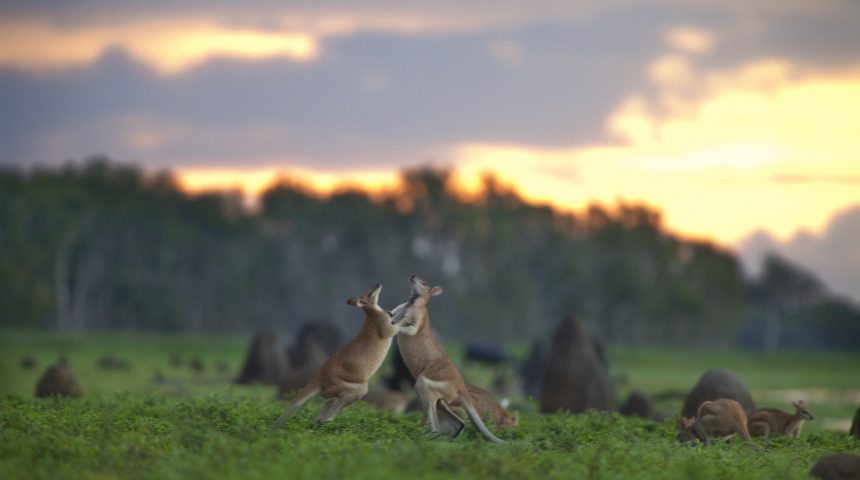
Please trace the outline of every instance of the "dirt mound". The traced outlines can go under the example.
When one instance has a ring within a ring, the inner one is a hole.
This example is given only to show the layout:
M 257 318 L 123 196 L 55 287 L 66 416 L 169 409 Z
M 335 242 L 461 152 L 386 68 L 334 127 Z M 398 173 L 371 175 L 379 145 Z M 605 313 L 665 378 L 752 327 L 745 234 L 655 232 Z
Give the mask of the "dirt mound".
M 694 387 L 686 397 L 681 414 L 685 418 L 696 416 L 698 408 L 703 402 L 723 398 L 738 401 L 747 414 L 756 408 L 749 391 L 737 375 L 727 369 L 712 369 L 705 372 Z
M 314 370 L 339 348 L 341 344 L 341 333 L 335 326 L 320 320 L 311 320 L 302 324 L 296 334 L 293 344 L 289 350 L 289 360 L 291 365 L 296 368 Z
M 619 409 L 619 414 L 626 416 L 637 416 L 650 419 L 655 415 L 655 411 L 653 402 L 650 396 L 640 391 L 632 391 L 627 400 Z
M 126 371 L 130 369 L 130 365 L 128 361 L 117 357 L 113 355 L 103 355 L 98 359 L 96 363 L 99 368 L 103 370 L 115 370 Z
M 47 368 L 38 381 L 35 392 L 37 397 L 58 396 L 64 396 L 79 397 L 83 395 L 83 390 L 67 365 L 56 364 Z
M 820 459 L 811 470 L 810 475 L 816 477 L 826 480 L 860 480 L 860 456 L 848 453 L 835 453 L 824 456 Z
M 236 380 L 236 384 L 247 384 L 257 382 L 261 382 L 266 384 L 279 385 L 286 376 L 289 369 L 289 361 L 280 342 L 277 332 L 269 327 L 257 331 L 253 336 L 244 366 Z
M 34 369 L 37 365 L 37 361 L 36 358 L 30 355 L 25 355 L 21 357 L 19 364 L 21 369 L 28 370 Z
M 614 388 L 584 321 L 574 314 L 563 319 L 556 328 L 550 342 L 541 381 L 540 396 L 542 412 L 552 412 L 560 410 L 566 410 L 577 413 L 591 409 L 604 410 L 615 410 L 616 404 Z
M 860 439 L 860 406 L 856 409 L 851 426 L 849 430 L 849 435 L 850 435 L 857 439 Z

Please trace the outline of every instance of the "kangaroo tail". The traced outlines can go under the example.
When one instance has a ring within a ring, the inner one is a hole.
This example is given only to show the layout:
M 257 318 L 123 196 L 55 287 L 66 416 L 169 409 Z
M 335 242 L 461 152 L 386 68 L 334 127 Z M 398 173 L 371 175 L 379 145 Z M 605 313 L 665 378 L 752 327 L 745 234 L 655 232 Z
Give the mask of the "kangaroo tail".
M 304 403 L 318 394 L 320 389 L 316 382 L 313 381 L 302 389 L 287 407 L 272 426 L 270 430 L 274 431 L 281 427 L 283 423 L 293 416 L 293 414 L 301 408 Z
M 500 439 L 494 435 L 486 426 L 478 413 L 475 409 L 466 395 L 462 395 L 459 400 L 461 404 L 464 408 L 469 418 L 486 440 L 493 442 L 504 443 L 504 440 Z

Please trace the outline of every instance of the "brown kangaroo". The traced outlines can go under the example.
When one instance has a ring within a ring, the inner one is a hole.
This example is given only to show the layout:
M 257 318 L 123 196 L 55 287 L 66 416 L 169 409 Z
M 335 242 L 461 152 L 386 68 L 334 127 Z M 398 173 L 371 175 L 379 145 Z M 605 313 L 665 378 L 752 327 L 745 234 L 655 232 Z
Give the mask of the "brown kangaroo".
M 382 287 L 378 282 L 356 299 L 348 299 L 347 303 L 361 309 L 365 314 L 364 324 L 356 337 L 333 354 L 320 367 L 313 375 L 308 385 L 301 390 L 276 421 L 271 429 L 276 430 L 297 411 L 308 400 L 319 394 L 327 400 L 315 419 L 316 423 L 328 421 L 334 418 L 341 410 L 363 397 L 368 391 L 368 381 L 382 364 L 398 328 L 392 324 L 390 315 L 377 304 Z
M 799 438 L 805 420 L 813 420 L 814 418 L 803 400 L 792 403 L 796 410 L 794 414 L 791 414 L 782 410 L 774 408 L 763 408 L 754 410 L 749 416 L 748 423 L 748 428 L 751 435 L 755 437 L 763 437 L 767 438 L 771 435 L 786 435 Z
M 493 394 L 486 390 L 470 384 L 465 384 L 473 405 L 482 418 L 494 422 L 495 428 L 500 429 L 517 426 L 518 422 L 518 414 L 508 412 L 497 400 Z M 450 405 L 457 408 L 462 406 L 459 401 L 456 401 Z
M 431 288 L 427 282 L 414 275 L 409 278 L 412 288 L 412 293 L 408 301 L 394 309 L 392 322 L 399 325 L 398 344 L 403 359 L 411 373 L 416 379 L 415 388 L 424 410 L 431 423 L 433 437 L 448 433 L 448 439 L 453 440 L 461 433 L 465 425 L 464 421 L 451 410 L 450 406 L 456 402 L 463 406 L 469 418 L 486 440 L 497 442 L 503 442 L 488 430 L 472 403 L 468 390 L 458 369 L 450 359 L 445 350 L 432 331 L 426 306 L 431 297 L 440 295 L 444 290 L 437 286 Z
M 706 401 L 700 404 L 696 418 L 680 418 L 680 431 L 677 438 L 681 441 L 701 440 L 707 445 L 713 444 L 713 438 L 727 439 L 736 433 L 744 440 L 749 441 L 750 435 L 747 426 L 747 416 L 740 404 L 736 401 L 731 399 L 719 399 L 711 401 Z

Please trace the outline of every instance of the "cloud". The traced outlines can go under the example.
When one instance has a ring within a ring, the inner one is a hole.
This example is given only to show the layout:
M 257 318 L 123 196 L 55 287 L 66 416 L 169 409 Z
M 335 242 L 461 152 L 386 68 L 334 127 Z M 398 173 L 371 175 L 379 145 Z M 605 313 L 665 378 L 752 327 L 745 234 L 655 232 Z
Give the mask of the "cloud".
M 656 76 L 657 93 L 652 96 L 632 94 L 606 120 L 606 129 L 615 133 L 620 142 L 565 148 L 538 148 L 515 144 L 470 143 L 457 146 L 453 155 L 465 171 L 474 176 L 482 170 L 496 171 L 504 180 L 515 183 L 530 199 L 581 208 L 593 200 L 613 203 L 618 197 L 660 205 L 670 227 L 731 243 L 763 225 L 776 235 L 787 236 L 801 226 L 814 229 L 821 228 L 831 211 L 857 202 L 856 187 L 850 182 L 816 182 L 774 183 L 773 178 L 784 178 L 786 170 L 810 179 L 856 179 L 860 146 L 856 142 L 856 128 L 849 118 L 860 109 L 860 72 L 835 77 L 798 72 L 785 62 L 767 60 L 730 70 L 705 73 L 689 72 L 690 78 L 683 82 Z M 544 174 L 561 168 L 578 173 L 575 187 L 567 178 Z M 686 82 L 696 83 L 699 93 L 689 97 Z
M 860 175 L 832 175 L 810 174 L 802 174 L 785 173 L 772 176 L 772 182 L 789 184 L 794 183 L 809 183 L 807 182 L 822 183 L 849 184 L 860 184 Z
M 285 163 L 301 161 L 304 166 L 392 165 L 445 155 L 451 145 L 467 141 L 512 142 L 528 145 L 572 145 L 606 140 L 603 121 L 629 89 L 648 60 L 663 45 L 648 26 L 636 26 L 632 14 L 615 20 L 631 24 L 599 53 L 591 45 L 604 26 L 600 23 L 573 29 L 562 26 L 546 26 L 505 34 L 524 49 L 517 69 L 490 56 L 485 48 L 501 37 L 497 33 L 407 37 L 380 33 L 342 37 L 324 43 L 320 60 L 306 63 L 264 59 L 249 63 L 235 57 L 211 60 L 179 75 L 163 76 L 124 49 L 109 50 L 90 68 L 38 76 L 0 70 L 0 94 L 5 108 L 0 120 L 0 159 L 17 162 L 56 161 L 98 152 L 157 165 L 222 165 L 237 161 L 267 163 L 279 158 Z M 118 129 L 124 118 L 142 116 L 171 125 L 184 125 L 153 149 L 152 142 L 129 143 Z M 289 133 L 269 142 L 243 141 L 242 136 L 228 134 L 245 127 L 278 129 Z M 66 150 L 45 147 L 46 136 L 67 137 Z M 604 54 L 617 58 L 615 62 L 598 62 Z
M 860 251 L 857 247 L 860 243 L 860 204 L 856 204 L 834 214 L 820 233 L 801 231 L 785 241 L 780 241 L 765 232 L 757 232 L 740 242 L 738 250 L 746 266 L 752 274 L 760 271 L 762 259 L 767 252 L 772 251 L 777 252 L 802 266 L 815 272 L 834 291 L 850 297 L 856 303 L 860 303 Z
M 712 34 L 706 31 L 693 27 L 677 27 L 669 30 L 664 34 L 665 41 L 670 45 L 678 49 L 688 53 L 700 54 L 708 52 L 713 48 L 715 40 Z
M 456 2 L 409 3 L 375 0 L 367 2 L 251 1 L 238 5 L 191 2 L 67 2 L 38 0 L 0 6 L 2 46 L 32 43 L 32 48 L 4 48 L 7 68 L 0 68 L 0 163 L 56 162 L 99 152 L 156 166 L 300 166 L 314 169 L 395 167 L 429 158 L 453 161 L 463 145 L 509 146 L 537 152 L 654 143 L 654 134 L 678 138 L 673 128 L 685 128 L 690 141 L 714 143 L 713 134 L 685 123 L 701 104 L 733 110 L 765 122 L 781 119 L 760 112 L 775 105 L 759 90 L 788 91 L 780 87 L 803 73 L 815 78 L 838 75 L 828 68 L 838 61 L 842 73 L 858 63 L 856 17 L 849 5 L 834 1 L 812 7 L 804 2 L 653 2 L 644 7 L 638 2 L 495 2 L 491 5 Z M 691 164 L 679 156 L 644 159 L 667 172 L 703 166 L 775 161 L 781 152 L 764 126 L 751 130 L 764 136 L 745 139 L 704 152 Z M 750 95 L 713 102 L 721 88 Z M 35 61 L 37 73 L 10 65 Z M 712 116 L 733 124 L 725 111 Z M 798 27 L 787 34 L 781 26 L 789 24 Z
M 201 63 L 212 57 L 234 57 L 252 59 L 282 57 L 297 61 L 309 61 L 318 55 L 317 39 L 309 35 L 299 33 L 263 31 L 225 26 L 213 21 L 179 22 L 172 20 L 79 28 L 61 26 L 42 20 L 5 20 L 0 23 L 0 66 L 38 73 L 43 73 L 71 67 L 79 67 L 93 64 L 110 48 L 121 48 L 159 72 L 166 74 L 177 74 Z

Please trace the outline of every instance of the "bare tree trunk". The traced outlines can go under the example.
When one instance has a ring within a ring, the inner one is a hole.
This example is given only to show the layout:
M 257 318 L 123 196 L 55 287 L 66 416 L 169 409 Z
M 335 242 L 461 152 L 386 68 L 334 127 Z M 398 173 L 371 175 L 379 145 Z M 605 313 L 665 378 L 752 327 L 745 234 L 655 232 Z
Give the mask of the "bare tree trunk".
M 65 248 L 61 248 L 57 255 L 54 268 L 55 282 L 56 324 L 57 330 L 67 330 L 70 322 L 69 285 L 69 270 L 68 266 L 69 260 L 69 249 Z
M 766 318 L 763 345 L 765 352 L 773 353 L 777 351 L 779 346 L 780 326 L 780 319 L 781 313 L 780 309 L 774 309 L 768 311 Z
M 73 315 L 71 302 L 70 271 L 69 265 L 71 253 L 81 234 L 89 220 L 85 220 L 65 235 L 58 249 L 54 265 L 54 275 L 56 311 L 56 326 L 58 330 L 69 330 L 73 321 Z

